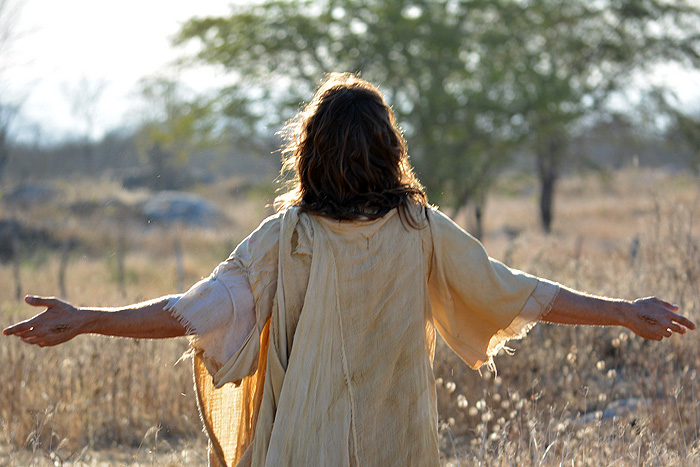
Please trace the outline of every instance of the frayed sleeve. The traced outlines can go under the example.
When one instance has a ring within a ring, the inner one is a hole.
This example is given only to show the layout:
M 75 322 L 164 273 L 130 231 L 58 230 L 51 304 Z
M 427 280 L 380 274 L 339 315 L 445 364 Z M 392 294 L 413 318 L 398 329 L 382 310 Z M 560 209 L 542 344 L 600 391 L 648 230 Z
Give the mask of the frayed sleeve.
M 522 338 L 539 319 L 549 311 L 559 290 L 559 285 L 510 268 L 488 256 L 480 243 L 439 211 L 429 209 L 428 216 L 433 245 L 429 282 L 430 300 L 434 325 L 446 342 L 466 363 L 475 368 L 492 361 L 492 357 L 511 339 Z
M 198 282 L 185 293 L 171 297 L 166 307 L 186 328 L 190 337 L 190 344 L 201 357 L 210 373 L 214 374 L 241 349 L 256 325 L 254 300 L 248 278 L 244 270 L 235 261 L 227 261 L 220 264 L 210 276 Z
M 276 215 L 264 220 L 259 227 L 241 242 L 227 260 L 221 263 L 208 278 L 203 279 L 182 295 L 173 296 L 166 307 L 186 327 L 196 357 L 200 359 L 212 377 L 214 386 L 219 387 L 230 382 L 237 383 L 257 370 L 261 345 L 261 334 L 270 316 L 277 282 L 277 265 L 280 216 Z

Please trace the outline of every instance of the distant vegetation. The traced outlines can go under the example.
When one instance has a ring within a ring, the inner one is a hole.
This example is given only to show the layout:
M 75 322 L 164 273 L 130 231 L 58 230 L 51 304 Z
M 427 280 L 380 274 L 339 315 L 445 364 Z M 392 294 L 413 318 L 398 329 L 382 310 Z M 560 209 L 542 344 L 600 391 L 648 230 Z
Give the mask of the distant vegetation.
M 132 131 L 123 130 L 109 134 L 97 142 L 87 142 L 80 140 L 59 142 L 46 146 L 27 144 L 14 144 L 11 149 L 11 157 L 7 165 L 3 178 L 5 188 L 38 181 L 69 179 L 75 177 L 107 178 L 130 186 L 157 189 L 186 189 L 195 185 L 235 175 L 252 179 L 272 181 L 278 171 L 279 156 L 272 154 L 273 146 L 268 142 L 268 154 L 252 153 L 224 142 L 204 148 L 193 150 L 187 158 L 160 171 L 155 168 L 148 156 L 143 156 L 136 134 Z M 93 161 L 88 165 L 85 160 L 86 146 L 90 146 Z
M 83 122 L 84 132 L 74 140 L 50 145 L 16 143 L 8 132 L 21 105 L 0 95 L 0 180 L 13 184 L 44 177 L 90 174 L 156 190 L 181 189 L 232 175 L 268 178 L 276 172 L 279 139 L 275 134 L 309 96 L 327 71 L 355 71 L 380 86 L 395 111 L 408 140 L 412 160 L 431 197 L 452 212 L 469 207 L 475 219 L 474 233 L 482 235 L 486 201 L 498 175 L 513 168 L 535 174 L 539 182 L 537 200 L 542 227 L 551 230 L 557 182 L 561 175 L 575 169 L 619 167 L 626 164 L 665 165 L 697 171 L 700 166 L 700 103 L 678 102 L 667 87 L 653 87 L 642 78 L 657 67 L 671 64 L 700 70 L 700 7 L 686 0 L 613 1 L 541 0 L 526 2 L 515 0 L 421 0 L 412 2 L 361 0 L 258 1 L 234 5 L 229 16 L 192 19 L 184 24 L 175 43 L 195 46 L 196 53 L 182 61 L 193 66 L 203 63 L 227 73 L 231 84 L 213 93 L 196 94 L 177 81 L 160 76 L 144 78 L 140 86 L 140 103 L 123 129 L 115 130 L 97 142 L 91 139 L 103 83 L 78 82 L 68 92 L 75 115 Z M 0 1 L 0 22 L 12 23 L 6 1 Z

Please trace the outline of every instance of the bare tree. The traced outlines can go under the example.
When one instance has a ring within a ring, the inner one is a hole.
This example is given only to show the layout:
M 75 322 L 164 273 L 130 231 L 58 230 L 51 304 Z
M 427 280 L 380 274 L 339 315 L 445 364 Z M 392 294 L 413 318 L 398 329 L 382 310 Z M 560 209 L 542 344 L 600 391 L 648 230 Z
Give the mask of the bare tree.
M 12 58 L 11 47 L 18 37 L 17 26 L 22 5 L 21 1 L 13 0 L 0 0 L 0 75 L 15 64 Z M 4 83 L 0 80 L 0 178 L 1 178 L 10 156 L 10 129 L 19 111 L 22 99 L 13 96 L 6 92 Z
M 94 173 L 96 166 L 95 156 L 92 141 L 93 135 L 98 114 L 98 106 L 107 84 L 104 80 L 97 80 L 91 81 L 87 77 L 83 76 L 79 81 L 71 85 L 66 85 L 63 90 L 70 104 L 72 113 L 75 118 L 81 121 L 83 128 L 83 147 L 85 163 L 87 168 L 90 173 Z
M 12 45 L 18 37 L 17 26 L 22 5 L 21 1 L 15 0 L 0 0 L 0 73 L 11 66 L 10 53 Z
M 10 128 L 19 110 L 19 105 L 8 104 L 4 103 L 0 99 L 0 179 L 9 160 L 11 147 L 10 138 Z

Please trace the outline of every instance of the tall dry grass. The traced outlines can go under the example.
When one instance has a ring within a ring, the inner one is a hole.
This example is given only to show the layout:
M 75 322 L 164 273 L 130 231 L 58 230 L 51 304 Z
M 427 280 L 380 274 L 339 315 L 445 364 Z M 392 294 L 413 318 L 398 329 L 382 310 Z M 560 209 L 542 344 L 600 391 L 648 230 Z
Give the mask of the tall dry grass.
M 442 376 L 439 389 L 441 412 L 447 416 L 442 426 L 444 454 L 451 465 L 700 465 L 700 361 L 698 332 L 674 337 L 661 343 L 646 341 L 621 328 L 593 328 L 538 325 L 525 340 L 513 344 L 515 355 L 496 358 L 497 374 L 486 371 L 480 376 L 465 369 L 443 345 L 435 371 Z M 697 321 L 700 316 L 700 188 L 698 180 L 655 172 L 632 171 L 613 175 L 613 180 L 570 179 L 562 189 L 557 230 L 547 237 L 529 228 L 505 242 L 496 235 L 492 242 L 510 256 L 514 266 L 589 292 L 628 298 L 656 295 L 678 303 L 683 313 Z M 512 198 L 494 202 L 508 211 L 508 203 L 520 204 Z M 516 210 L 499 214 L 505 219 L 518 218 Z
M 455 465 L 700 465 L 699 332 L 657 343 L 645 341 L 622 329 L 537 325 L 526 339 L 514 343 L 515 355 L 496 357 L 497 373 L 471 371 L 440 342 L 435 362 L 444 463 Z M 205 463 L 205 443 L 196 414 L 189 363 L 174 364 L 186 349 L 185 340 L 139 341 L 82 335 L 58 348 L 41 349 L 23 345 L 15 339 L 0 338 L 0 359 L 5 377 L 0 380 L 0 465 L 45 465 L 106 463 L 111 464 L 197 465 Z M 560 189 L 554 233 L 544 236 L 538 230 L 531 180 L 511 180 L 496 191 L 487 209 L 485 245 L 491 254 L 519 268 L 591 292 L 628 298 L 653 294 L 678 302 L 685 314 L 700 320 L 700 189 L 697 179 L 655 171 L 629 170 L 603 178 L 592 176 L 566 179 Z M 181 243 L 186 284 L 205 276 L 265 215 L 262 201 L 242 198 L 228 186 L 209 188 L 206 194 L 226 209 L 231 220 L 216 230 L 147 227 L 119 211 L 77 215 L 69 209 L 87 193 L 99 206 L 104 199 L 122 199 L 127 206 L 135 195 L 108 184 L 79 190 L 71 188 L 54 205 L 3 213 L 51 229 L 57 238 L 78 238 L 81 246 L 70 254 L 67 276 L 67 294 L 75 303 L 103 305 L 125 303 L 173 292 L 178 282 L 174 243 Z M 20 267 L 25 292 L 55 294 L 61 252 L 41 248 L 26 253 Z M 12 265 L 0 265 L 0 325 L 31 315 L 32 310 L 14 300 Z M 120 242 L 124 245 L 125 284 L 120 286 L 116 259 Z

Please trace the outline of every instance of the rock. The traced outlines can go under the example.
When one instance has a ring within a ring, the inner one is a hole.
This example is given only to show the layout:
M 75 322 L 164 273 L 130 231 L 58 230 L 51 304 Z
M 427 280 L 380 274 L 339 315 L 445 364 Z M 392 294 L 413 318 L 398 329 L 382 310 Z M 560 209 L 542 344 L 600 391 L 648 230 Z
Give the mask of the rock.
M 623 416 L 627 416 L 636 412 L 641 408 L 650 405 L 648 400 L 637 398 L 630 398 L 614 401 L 607 405 L 604 410 L 599 410 L 581 415 L 574 422 L 579 425 L 586 425 L 591 422 L 622 417 Z
M 193 226 L 206 227 L 214 226 L 219 221 L 225 218 L 224 214 L 215 206 L 205 199 L 191 193 L 172 191 L 164 191 L 156 194 L 150 199 L 143 204 L 142 209 L 143 215 L 150 221 L 168 224 L 180 223 Z
M 3 196 L 2 200 L 9 204 L 15 204 L 21 206 L 28 206 L 36 204 L 45 203 L 54 199 L 60 194 L 59 190 L 52 186 L 47 184 L 22 184 Z
M 51 236 L 47 230 L 25 225 L 14 219 L 0 219 L 0 262 L 6 262 L 11 260 L 16 253 L 20 253 L 17 249 L 32 251 L 43 247 L 56 248 L 60 246 L 59 242 Z
M 143 215 L 140 208 L 137 203 L 127 203 L 115 197 L 112 197 L 100 200 L 79 200 L 72 203 L 67 207 L 74 216 L 87 217 L 95 215 L 105 217 L 115 217 L 122 220 L 134 218 L 142 219 Z
M 637 411 L 641 408 L 650 404 L 647 400 L 638 398 L 629 398 L 611 402 L 605 409 L 602 414 L 602 419 L 608 419 L 630 414 Z

